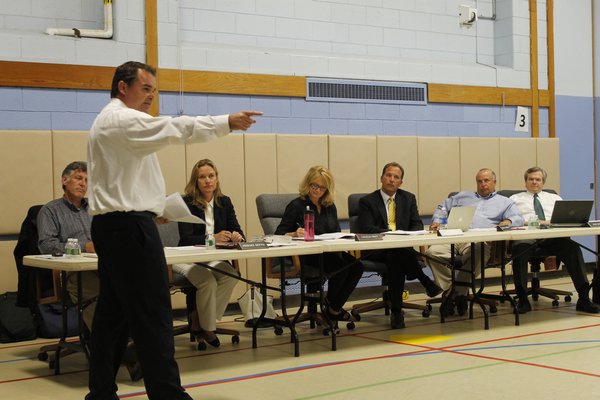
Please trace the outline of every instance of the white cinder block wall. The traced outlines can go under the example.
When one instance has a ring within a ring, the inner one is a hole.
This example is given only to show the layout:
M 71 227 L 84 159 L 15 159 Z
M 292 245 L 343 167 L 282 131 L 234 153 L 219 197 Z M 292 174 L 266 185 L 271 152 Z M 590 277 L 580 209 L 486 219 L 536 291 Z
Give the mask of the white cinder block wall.
M 159 42 L 159 67 L 293 75 L 419 81 L 473 85 L 529 87 L 529 0 L 497 0 L 496 21 L 484 18 L 492 16 L 492 0 L 158 0 Z M 49 27 L 103 28 L 103 5 L 101 0 L 0 0 L 0 60 L 31 61 L 115 66 L 127 59 L 144 60 L 144 0 L 114 0 L 114 39 L 110 40 L 48 36 L 43 32 Z M 540 88 L 546 88 L 546 30 L 545 1 L 538 1 Z M 458 21 L 459 4 L 475 7 L 483 18 L 471 27 L 461 26 Z

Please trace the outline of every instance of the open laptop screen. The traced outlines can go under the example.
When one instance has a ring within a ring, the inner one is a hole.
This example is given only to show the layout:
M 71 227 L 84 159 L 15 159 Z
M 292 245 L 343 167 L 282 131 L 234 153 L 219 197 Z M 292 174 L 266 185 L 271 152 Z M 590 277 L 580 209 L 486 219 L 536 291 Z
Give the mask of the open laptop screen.
M 593 204 L 593 200 L 557 200 L 555 203 L 550 222 L 552 226 L 563 226 L 567 225 L 576 226 L 585 226 L 589 220 Z

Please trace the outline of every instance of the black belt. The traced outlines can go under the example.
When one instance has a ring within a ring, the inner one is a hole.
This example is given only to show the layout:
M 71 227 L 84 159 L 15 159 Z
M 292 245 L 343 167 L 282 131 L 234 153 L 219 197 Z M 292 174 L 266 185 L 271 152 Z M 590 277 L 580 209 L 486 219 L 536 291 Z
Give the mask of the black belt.
M 104 214 L 98 215 L 101 216 L 108 216 L 112 217 L 117 216 L 137 216 L 141 217 L 154 218 L 158 216 L 154 213 L 149 211 L 117 211 L 115 212 L 111 212 Z

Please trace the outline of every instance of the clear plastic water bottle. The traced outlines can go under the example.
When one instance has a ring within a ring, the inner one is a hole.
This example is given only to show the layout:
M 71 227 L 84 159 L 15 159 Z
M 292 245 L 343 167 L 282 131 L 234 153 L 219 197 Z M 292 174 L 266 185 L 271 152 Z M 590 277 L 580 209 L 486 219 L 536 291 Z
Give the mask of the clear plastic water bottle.
M 448 215 L 448 213 L 445 207 L 443 207 L 440 209 L 439 216 L 439 229 L 445 229 L 447 225 Z
M 533 216 L 528 222 L 528 229 L 539 229 L 540 224 L 537 216 Z
M 65 257 L 71 257 L 71 253 L 73 246 L 73 242 L 71 238 L 68 238 L 64 248 L 64 253 Z
M 206 249 L 216 249 L 216 245 L 215 238 L 213 234 L 207 234 L 206 237 L 205 241 L 205 245 Z
M 304 215 L 304 240 L 307 241 L 314 241 L 314 212 L 309 208 L 311 207 L 307 206 Z
M 81 248 L 80 246 L 77 238 L 68 238 L 65 247 L 64 255 L 69 258 L 77 257 L 81 255 Z

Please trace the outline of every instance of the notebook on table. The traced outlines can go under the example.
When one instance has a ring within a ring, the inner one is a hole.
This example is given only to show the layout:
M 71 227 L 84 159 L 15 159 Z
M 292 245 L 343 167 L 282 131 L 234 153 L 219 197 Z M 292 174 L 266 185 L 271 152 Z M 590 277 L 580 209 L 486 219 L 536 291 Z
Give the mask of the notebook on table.
M 446 228 L 444 229 L 459 229 L 464 232 L 468 230 L 471 224 L 477 207 L 475 206 L 456 206 L 451 208 L 448 218 Z
M 555 202 L 550 222 L 550 227 L 563 227 L 567 228 L 572 227 L 584 227 L 588 226 L 589 218 L 592 210 L 593 200 L 559 200 Z

